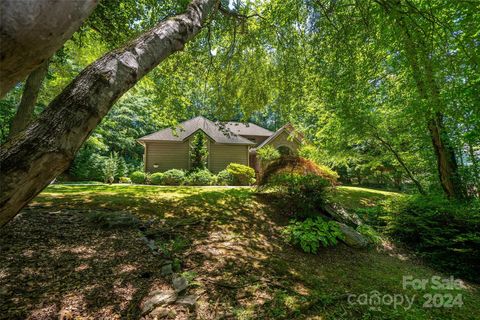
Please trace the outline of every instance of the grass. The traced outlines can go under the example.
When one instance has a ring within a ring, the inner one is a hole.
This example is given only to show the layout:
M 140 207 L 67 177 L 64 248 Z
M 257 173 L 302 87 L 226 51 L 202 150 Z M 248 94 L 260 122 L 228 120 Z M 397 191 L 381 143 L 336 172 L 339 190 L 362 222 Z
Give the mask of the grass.
M 199 295 L 196 318 L 217 319 L 222 317 L 230 319 L 475 319 L 480 312 L 480 293 L 478 287 L 467 283 L 457 290 L 436 290 L 428 285 L 424 290 L 402 289 L 403 276 L 411 276 L 416 279 L 430 279 L 434 276 L 446 277 L 406 254 L 386 249 L 355 250 L 342 245 L 332 248 L 322 248 L 317 255 L 306 254 L 284 243 L 280 230 L 289 222 L 250 188 L 172 187 L 105 185 L 76 186 L 70 185 L 52 185 L 39 195 L 21 217 L 0 231 L 0 247 L 10 246 L 15 247 L 0 256 L 0 287 L 1 315 L 14 319 L 14 310 L 22 309 L 21 318 L 33 318 L 48 305 L 57 310 L 69 305 L 78 317 L 104 318 L 107 309 L 109 318 L 138 318 L 138 304 L 149 291 L 169 286 L 169 281 L 159 274 L 160 258 L 150 254 L 138 237 L 137 229 L 105 230 L 83 218 L 92 212 L 130 212 L 141 219 L 154 221 L 149 231 L 157 244 L 169 254 L 169 259 L 175 259 L 179 272 L 187 276 L 191 282 L 190 292 Z M 375 206 L 390 197 L 403 196 L 397 193 L 362 188 L 340 187 L 332 198 L 348 208 Z M 352 303 L 351 296 L 380 295 L 415 298 L 408 311 L 401 306 Z M 461 295 L 464 306 L 449 308 L 423 307 L 428 294 L 446 294 Z M 77 252 L 81 246 L 91 256 L 71 255 L 66 258 L 53 252 Z M 177 318 L 187 318 L 190 311 L 171 306 Z M 29 249 L 38 255 L 35 259 L 21 257 Z M 121 266 L 136 266 L 130 272 L 115 272 Z M 43 276 L 24 278 L 25 270 Z M 90 273 L 74 272 L 83 264 Z M 63 278 L 64 286 L 51 284 Z M 49 261 L 44 265 L 34 261 Z M 29 292 L 24 291 L 27 281 Z
M 376 206 L 381 205 L 381 203 L 392 198 L 407 196 L 402 193 L 372 189 L 359 187 L 345 186 L 339 186 L 336 190 L 331 197 L 333 201 L 341 204 L 344 208 L 352 210 L 360 208 L 367 208 Z

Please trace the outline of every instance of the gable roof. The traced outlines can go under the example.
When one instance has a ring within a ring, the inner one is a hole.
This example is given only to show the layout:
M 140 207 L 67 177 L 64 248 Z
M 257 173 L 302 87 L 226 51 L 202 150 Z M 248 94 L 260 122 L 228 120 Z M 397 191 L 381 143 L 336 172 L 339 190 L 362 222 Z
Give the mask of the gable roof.
M 283 132 L 285 131 L 290 135 L 296 140 L 301 143 L 303 139 L 302 135 L 296 131 L 290 123 L 287 123 L 287 124 L 283 126 L 279 129 L 273 134 L 256 147 L 257 150 L 268 144 Z
M 275 133 L 271 131 L 252 123 L 232 122 L 227 122 L 223 124 L 223 125 L 232 132 L 239 135 L 250 136 L 264 136 L 268 137 Z
M 217 143 L 250 145 L 254 145 L 255 143 L 228 129 L 228 126 L 223 126 L 219 123 L 215 123 L 201 116 L 199 116 L 183 122 L 179 124 L 174 128 L 167 128 L 140 138 L 136 141 L 142 142 L 151 141 L 166 141 L 181 142 L 187 139 L 196 132 L 200 130 Z

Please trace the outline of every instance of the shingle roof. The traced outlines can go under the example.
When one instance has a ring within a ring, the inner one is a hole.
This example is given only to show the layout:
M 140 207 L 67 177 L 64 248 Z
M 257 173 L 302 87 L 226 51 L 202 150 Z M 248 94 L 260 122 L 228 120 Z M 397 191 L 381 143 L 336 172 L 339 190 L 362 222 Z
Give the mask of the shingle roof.
M 228 122 L 224 124 L 226 128 L 227 128 L 232 132 L 240 135 L 249 136 L 264 136 L 268 137 L 275 133 L 271 131 L 252 123 L 232 122 Z
M 203 117 L 199 116 L 181 123 L 174 128 L 167 128 L 143 137 L 139 138 L 138 141 L 176 141 L 180 142 L 183 141 L 199 130 L 201 130 L 208 136 L 217 143 L 253 145 L 256 144 L 238 134 L 235 129 L 233 130 L 229 130 L 229 125 L 221 126 L 223 124 L 215 123 Z M 256 126 L 259 128 L 264 129 L 263 128 Z
M 261 148 L 269 143 L 283 132 L 286 131 L 295 139 L 300 142 L 302 141 L 303 137 L 300 133 L 296 132 L 292 125 L 289 123 L 285 125 L 284 125 L 268 138 L 261 143 L 261 144 L 256 147 L 257 150 Z

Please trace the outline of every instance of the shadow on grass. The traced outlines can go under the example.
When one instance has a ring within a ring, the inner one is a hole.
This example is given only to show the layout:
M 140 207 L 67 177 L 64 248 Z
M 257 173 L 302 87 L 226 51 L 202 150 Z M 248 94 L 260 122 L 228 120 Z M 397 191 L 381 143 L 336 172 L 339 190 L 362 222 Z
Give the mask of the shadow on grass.
M 131 211 L 144 220 L 156 219 L 152 225 L 153 237 L 159 246 L 172 244 L 173 257 L 180 259 L 182 271 L 192 275 L 192 284 L 188 292 L 200 295 L 195 317 L 202 319 L 234 318 L 243 319 L 286 319 L 303 318 L 309 315 L 324 318 L 358 318 L 401 319 L 407 318 L 466 319 L 480 311 L 479 294 L 475 290 L 461 291 L 465 296 L 465 309 L 422 309 L 423 301 L 417 300 L 412 310 L 397 310 L 385 305 L 379 310 L 372 310 L 369 306 L 351 305 L 346 298 L 346 293 L 361 294 L 375 290 L 390 294 L 406 294 L 402 287 L 402 275 L 411 275 L 422 279 L 431 277 L 435 272 L 420 265 L 372 250 L 354 250 L 344 246 L 321 249 L 318 255 L 305 254 L 285 244 L 281 237 L 281 227 L 287 223 L 287 219 L 278 214 L 275 206 L 254 194 L 251 189 L 173 188 L 98 186 L 55 186 L 47 189 L 21 217 L 1 230 L 0 284 L 3 303 L 0 312 L 10 318 L 23 318 L 42 313 L 48 318 L 62 308 L 69 307 L 79 315 L 97 318 L 139 318 L 139 301 L 151 290 L 169 287 L 169 279 L 160 275 L 160 258 L 153 255 L 140 240 L 137 229 L 105 230 L 91 224 L 84 217 L 89 210 Z M 177 310 L 177 316 L 182 319 L 181 310 Z

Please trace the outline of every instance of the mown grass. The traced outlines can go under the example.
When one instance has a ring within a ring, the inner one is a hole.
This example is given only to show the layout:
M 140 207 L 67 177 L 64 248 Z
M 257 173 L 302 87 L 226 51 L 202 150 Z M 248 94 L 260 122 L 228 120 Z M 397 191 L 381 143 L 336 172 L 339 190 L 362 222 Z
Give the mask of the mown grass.
M 182 245 L 175 249 L 182 258 L 183 272 L 192 275 L 197 286 L 205 290 L 197 310 L 198 316 L 207 318 L 212 309 L 238 319 L 457 319 L 476 319 L 480 311 L 480 293 L 478 287 L 464 282 L 462 289 L 450 290 L 435 290 L 428 284 L 425 290 L 402 289 L 403 276 L 411 276 L 416 279 L 429 279 L 433 276 L 449 277 L 437 272 L 405 254 L 400 254 L 394 250 L 355 250 L 342 245 L 332 248 L 324 248 L 316 255 L 307 254 L 285 244 L 280 235 L 280 230 L 287 222 L 272 205 L 255 195 L 254 189 L 244 188 L 130 186 L 124 185 L 99 185 L 83 186 L 51 185 L 31 203 L 31 208 L 76 209 L 80 208 L 130 211 L 142 219 L 160 218 L 175 223 L 188 219 L 202 219 L 202 223 L 193 228 L 185 229 L 178 227 L 175 236 L 182 236 Z M 392 197 L 402 196 L 401 194 L 364 188 L 340 187 L 331 197 L 348 209 L 374 206 Z M 352 304 L 349 295 L 378 294 L 382 296 L 407 295 L 415 300 L 410 308 L 405 310 L 404 305 L 395 307 L 387 304 Z M 451 308 L 441 307 L 425 307 L 426 294 L 461 294 L 463 305 Z

